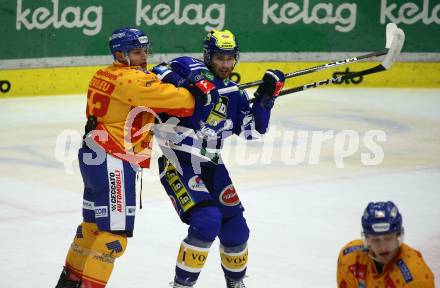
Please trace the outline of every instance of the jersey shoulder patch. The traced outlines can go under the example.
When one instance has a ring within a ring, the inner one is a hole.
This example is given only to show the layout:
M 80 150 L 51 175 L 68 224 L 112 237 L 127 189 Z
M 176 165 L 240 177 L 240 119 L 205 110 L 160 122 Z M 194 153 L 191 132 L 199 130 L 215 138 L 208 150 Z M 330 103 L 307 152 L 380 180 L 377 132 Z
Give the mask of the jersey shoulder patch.
M 344 249 L 343 250 L 342 252 L 343 256 L 344 256 L 353 252 L 360 251 L 366 251 L 365 247 L 363 246 L 365 245 L 356 245 L 354 246 L 350 246 Z
M 412 276 L 411 272 L 406 264 L 402 259 L 398 259 L 396 262 L 396 264 L 399 268 L 402 275 L 406 283 L 408 283 L 412 281 L 413 280 L 413 276 Z

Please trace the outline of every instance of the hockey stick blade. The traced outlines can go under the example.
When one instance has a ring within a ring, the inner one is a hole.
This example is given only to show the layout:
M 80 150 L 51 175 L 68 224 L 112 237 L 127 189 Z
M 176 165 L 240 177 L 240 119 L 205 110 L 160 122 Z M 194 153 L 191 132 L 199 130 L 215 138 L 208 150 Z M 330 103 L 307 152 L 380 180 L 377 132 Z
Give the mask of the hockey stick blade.
M 400 53 L 403 47 L 405 40 L 405 35 L 403 30 L 399 28 L 398 28 L 394 34 L 394 36 L 390 45 L 389 51 L 388 52 L 381 64 L 385 69 L 389 69 L 393 63 L 397 60 L 397 57 Z
M 391 44 L 395 37 L 398 31 L 398 28 L 396 24 L 394 23 L 388 23 L 386 27 L 386 45 L 385 47 L 389 49 L 391 46 Z

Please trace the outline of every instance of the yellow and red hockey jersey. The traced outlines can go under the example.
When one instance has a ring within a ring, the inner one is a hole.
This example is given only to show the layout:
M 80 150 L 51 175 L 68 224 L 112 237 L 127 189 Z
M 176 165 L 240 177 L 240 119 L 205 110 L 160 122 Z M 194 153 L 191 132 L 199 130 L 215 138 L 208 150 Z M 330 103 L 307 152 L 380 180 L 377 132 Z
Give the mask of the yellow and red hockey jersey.
M 151 112 L 158 113 L 166 113 L 173 116 L 182 117 L 192 116 L 194 108 L 194 99 L 188 90 L 176 87 L 170 84 L 163 83 L 153 74 L 139 67 L 130 67 L 115 61 L 112 65 L 97 71 L 90 81 L 87 97 L 87 117 L 94 115 L 97 119 L 97 126 L 91 135 L 94 141 L 100 145 L 106 152 L 116 157 L 138 165 L 142 167 L 149 167 L 152 145 L 152 136 L 151 127 L 155 122 L 155 115 Z
M 423 259 L 421 253 L 405 244 L 401 244 L 399 253 L 394 258 L 391 262 L 384 266 L 382 273 L 378 273 L 373 260 L 368 254 L 368 250 L 364 245 L 363 240 L 354 240 L 343 247 L 339 254 L 337 270 L 337 283 L 339 288 L 434 288 L 434 275 Z

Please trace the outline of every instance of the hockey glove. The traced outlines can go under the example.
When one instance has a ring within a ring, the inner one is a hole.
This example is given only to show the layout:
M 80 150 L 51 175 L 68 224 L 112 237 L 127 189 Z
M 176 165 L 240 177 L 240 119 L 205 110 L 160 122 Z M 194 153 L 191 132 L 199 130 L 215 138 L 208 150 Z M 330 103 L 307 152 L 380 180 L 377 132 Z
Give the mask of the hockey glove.
M 191 84 L 186 87 L 196 98 L 199 101 L 205 106 L 209 105 L 213 103 L 217 103 L 220 97 L 217 87 L 203 74 L 210 73 L 208 72 L 204 72 L 206 73 L 190 74 L 186 80 Z
M 275 96 L 276 98 L 283 87 L 285 79 L 284 75 L 281 71 L 268 69 L 265 73 L 263 77 L 263 83 L 261 83 L 254 94 L 255 98 L 261 103 L 261 105 L 267 109 L 271 109 L 274 104 Z
M 188 85 L 189 83 L 183 78 L 176 73 L 171 70 L 169 66 L 165 63 L 162 63 L 158 65 L 154 67 L 153 67 L 151 71 L 157 76 L 159 80 L 160 80 L 164 83 L 168 83 L 172 84 L 177 87 L 184 87 Z

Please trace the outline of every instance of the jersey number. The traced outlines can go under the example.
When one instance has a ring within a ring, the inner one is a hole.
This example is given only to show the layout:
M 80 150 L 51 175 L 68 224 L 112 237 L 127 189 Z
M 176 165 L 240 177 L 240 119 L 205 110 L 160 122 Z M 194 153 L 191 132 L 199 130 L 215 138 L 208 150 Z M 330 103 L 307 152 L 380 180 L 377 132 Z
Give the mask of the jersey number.
M 97 117 L 102 117 L 106 115 L 107 113 L 110 101 L 110 97 L 107 95 L 97 92 L 93 91 L 89 89 L 88 92 L 87 97 L 88 101 L 87 110 L 87 116 L 93 115 Z

